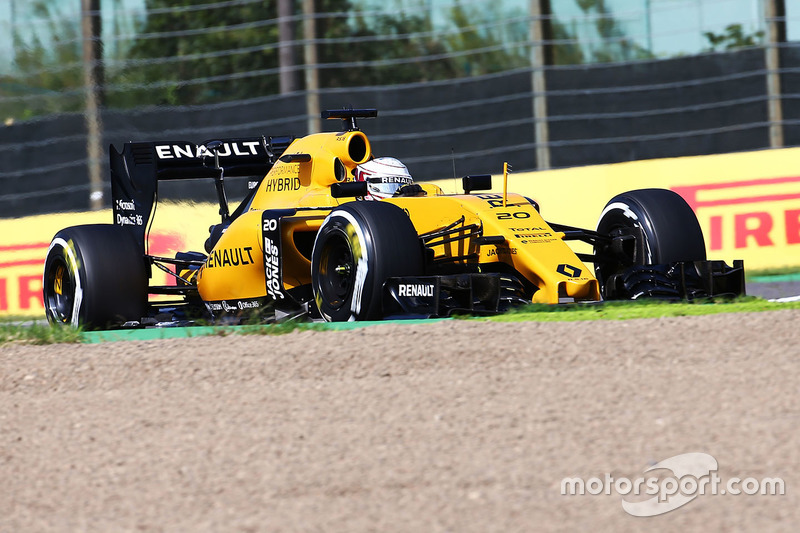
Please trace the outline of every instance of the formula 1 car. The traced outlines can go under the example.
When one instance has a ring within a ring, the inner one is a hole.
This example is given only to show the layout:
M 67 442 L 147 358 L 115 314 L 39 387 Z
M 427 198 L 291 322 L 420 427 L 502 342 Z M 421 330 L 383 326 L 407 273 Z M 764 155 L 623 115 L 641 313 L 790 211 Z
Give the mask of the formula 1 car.
M 552 304 L 647 297 L 683 299 L 744 292 L 743 265 L 737 260 L 732 268 L 720 261 L 706 261 L 704 239 L 694 212 L 679 195 L 664 189 L 637 190 L 615 196 L 602 211 L 596 231 L 544 221 L 534 200 L 505 191 L 491 194 L 491 175 L 463 177 L 464 194 L 446 195 L 434 184 L 406 183 L 389 199 L 367 202 L 369 182 L 355 180 L 355 169 L 374 158 L 368 138 L 358 127 L 357 119 L 377 116 L 377 110 L 347 110 L 323 111 L 323 118 L 343 120 L 341 131 L 315 134 L 300 138 L 280 137 L 231 138 L 196 144 L 185 142 L 127 142 L 120 151 L 110 147 L 113 223 L 69 227 L 58 232 L 51 242 L 44 267 L 43 290 L 47 317 L 51 322 L 92 328 L 184 325 L 199 321 L 277 320 L 304 315 L 312 319 L 330 321 L 374 320 L 392 316 L 441 317 L 459 313 L 500 313 L 516 305 L 534 302 Z M 204 253 L 190 250 L 167 258 L 148 254 L 147 235 L 160 180 L 213 179 L 219 200 L 221 223 L 211 226 Z M 253 189 L 231 214 L 226 197 L 224 176 L 254 176 Z M 177 279 L 175 285 L 150 285 L 154 266 Z M 568 245 L 569 240 L 590 243 L 594 253 L 575 253 Z

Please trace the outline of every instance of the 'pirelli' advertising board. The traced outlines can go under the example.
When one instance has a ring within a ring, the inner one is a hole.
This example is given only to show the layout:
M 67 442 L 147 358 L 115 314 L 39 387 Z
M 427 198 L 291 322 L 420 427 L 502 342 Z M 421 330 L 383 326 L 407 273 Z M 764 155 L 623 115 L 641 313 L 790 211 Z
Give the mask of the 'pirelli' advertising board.
M 618 193 L 641 188 L 667 188 L 679 193 L 694 209 L 704 234 L 709 259 L 744 260 L 746 269 L 760 269 L 800 265 L 800 148 L 730 154 L 664 159 L 546 171 L 509 174 L 509 189 L 538 201 L 545 220 L 594 230 L 605 203 Z M 494 179 L 494 191 L 502 191 L 502 177 Z
M 113 216 L 111 208 L 99 211 L 79 213 L 65 213 L 10 219 L 0 219 L 0 298 L 0 316 L 44 316 L 42 289 L 43 265 L 51 239 L 59 230 L 69 226 L 85 224 L 111 223 Z M 160 256 L 174 256 L 175 252 L 192 250 L 203 251 L 210 224 L 219 223 L 218 206 L 211 204 L 163 203 L 159 204 L 153 226 L 150 230 L 148 244 L 150 254 Z M 153 284 L 175 285 L 175 278 L 153 268 Z
M 538 201 L 544 220 L 593 229 L 606 202 L 614 195 L 631 189 L 657 187 L 670 189 L 682 195 L 693 208 L 704 232 L 709 259 L 744 259 L 746 270 L 800 265 L 800 148 L 654 160 L 536 172 L 512 173 L 509 177 L 509 189 Z M 50 240 L 57 231 L 70 225 L 113 222 L 111 209 L 97 212 L 60 214 L 0 220 L 0 315 L 43 316 L 42 287 L 42 267 Z M 167 256 L 179 251 L 202 250 L 210 225 L 218 222 L 217 206 L 208 204 L 165 204 L 159 205 L 149 239 L 149 250 L 152 255 Z M 175 283 L 170 276 L 154 270 L 155 284 Z M 454 192 L 454 180 L 443 180 L 437 183 L 447 192 Z M 494 176 L 494 192 L 502 192 L 502 176 Z

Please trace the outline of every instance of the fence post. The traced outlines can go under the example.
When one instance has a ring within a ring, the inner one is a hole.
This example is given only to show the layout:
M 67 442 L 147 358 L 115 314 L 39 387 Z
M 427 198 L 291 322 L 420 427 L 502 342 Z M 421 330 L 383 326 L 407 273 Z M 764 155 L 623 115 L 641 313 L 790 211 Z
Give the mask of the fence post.
M 294 48 L 295 35 L 294 26 L 295 22 L 292 17 L 293 13 L 293 4 L 292 0 L 278 0 L 279 55 L 280 94 L 287 94 L 295 91 L 296 87 L 295 78 L 296 78 Z
M 87 162 L 90 186 L 89 205 L 92 210 L 97 210 L 103 208 L 103 181 L 101 173 L 102 139 L 102 122 L 100 111 L 102 104 L 103 69 L 102 65 L 101 24 L 100 0 L 81 0 L 82 53 L 85 94 L 85 122 L 87 130 Z
M 532 83 L 533 99 L 532 97 L 537 170 L 549 169 L 551 165 L 550 161 L 549 134 L 547 118 L 547 107 L 545 69 L 546 60 L 545 47 L 544 15 L 549 14 L 549 10 L 541 6 L 548 0 L 530 0 L 530 7 L 531 63 L 532 71 Z
M 320 121 L 319 84 L 317 63 L 316 36 L 315 21 L 314 0 L 303 0 L 304 57 L 305 65 L 304 71 L 305 77 L 306 105 L 308 134 L 320 132 L 321 126 Z
M 780 58 L 780 52 L 779 43 L 786 41 L 785 22 L 785 5 L 784 0 L 767 0 L 764 2 L 765 8 L 765 20 L 767 28 L 767 42 L 765 48 L 765 60 L 767 75 L 767 87 L 769 131 L 770 148 L 780 148 L 784 146 L 784 138 L 781 93 Z

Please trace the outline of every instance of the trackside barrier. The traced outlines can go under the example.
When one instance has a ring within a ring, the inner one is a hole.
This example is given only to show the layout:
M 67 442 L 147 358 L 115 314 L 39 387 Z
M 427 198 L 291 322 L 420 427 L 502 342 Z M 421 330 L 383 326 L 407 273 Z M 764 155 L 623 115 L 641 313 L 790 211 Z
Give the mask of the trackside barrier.
M 0 316 L 43 316 L 42 285 L 43 265 L 51 239 L 61 229 L 75 225 L 103 223 L 111 223 L 113 215 L 111 208 L 99 211 L 43 215 L 13 219 L 0 219 Z M 166 201 L 159 203 L 148 241 L 150 254 L 162 256 L 173 256 L 176 251 L 194 250 L 203 251 L 203 245 L 210 225 L 219 222 L 218 206 L 214 204 L 171 203 Z M 154 284 L 174 284 L 174 278 L 153 268 Z
M 800 148 L 662 159 L 513 174 L 509 176 L 509 191 L 521 193 L 537 201 L 546 221 L 594 229 L 604 205 L 615 195 L 632 189 L 649 188 L 667 188 L 679 193 L 694 209 L 704 234 L 709 259 L 744 260 L 746 269 L 763 269 L 800 265 Z M 493 192 L 502 192 L 502 175 L 493 177 Z
M 616 194 L 632 189 L 656 187 L 671 189 L 682 195 L 696 212 L 705 236 L 709 259 L 744 259 L 747 269 L 760 269 L 800 265 L 800 148 L 652 160 L 535 172 L 512 173 L 509 178 L 509 189 L 537 200 L 545 220 L 593 229 L 606 202 Z M 112 222 L 112 213 L 109 209 L 95 212 L 67 213 L 0 220 L 0 315 L 40 316 L 44 314 L 42 298 L 42 268 L 50 240 L 57 231 L 70 225 Z M 217 205 L 161 202 L 149 238 L 150 253 L 164 256 L 185 250 L 202 250 L 209 226 L 218 221 Z M 456 182 L 451 179 L 437 182 L 447 193 L 456 191 Z M 168 275 L 154 271 L 155 283 L 170 283 Z M 502 176 L 495 176 L 493 192 L 502 192 Z

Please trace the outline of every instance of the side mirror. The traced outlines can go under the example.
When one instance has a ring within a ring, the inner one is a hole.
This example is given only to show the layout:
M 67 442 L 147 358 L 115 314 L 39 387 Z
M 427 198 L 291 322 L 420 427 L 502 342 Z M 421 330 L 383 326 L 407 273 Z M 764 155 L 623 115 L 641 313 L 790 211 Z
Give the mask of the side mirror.
M 223 144 L 223 143 L 224 142 L 217 140 L 206 143 L 206 148 L 213 153 L 216 153 L 218 150 Z
M 358 197 L 367 195 L 367 182 L 363 181 L 356 181 L 352 182 L 347 182 L 335 183 L 331 185 L 331 195 L 335 198 Z
M 469 194 L 473 191 L 491 190 L 492 186 L 492 176 L 488 174 L 483 175 L 474 175 L 464 176 L 462 179 L 462 184 L 465 194 Z
M 219 150 L 224 143 L 218 140 L 207 142 L 206 147 L 212 154 L 213 152 L 215 168 L 220 169 L 219 160 Z
M 279 160 L 285 163 L 293 163 L 298 162 L 302 163 L 311 161 L 311 154 L 299 153 L 297 154 L 287 154 L 280 157 Z

